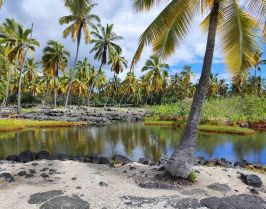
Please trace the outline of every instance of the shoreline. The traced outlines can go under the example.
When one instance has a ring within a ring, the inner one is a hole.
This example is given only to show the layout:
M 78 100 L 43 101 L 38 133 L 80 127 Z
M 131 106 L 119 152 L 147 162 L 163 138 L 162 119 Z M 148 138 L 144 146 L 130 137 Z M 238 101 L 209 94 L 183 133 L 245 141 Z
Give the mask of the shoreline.
M 232 126 L 218 125 L 199 125 L 198 130 L 199 132 L 208 133 L 230 134 L 239 135 L 251 135 L 256 134 L 256 131 L 252 129 L 248 128 L 236 127 Z M 164 126 L 181 127 L 180 125 L 177 125 L 175 121 L 144 121 L 144 125 L 149 126 Z
M 231 168 L 204 166 L 197 165 L 194 169 L 197 176 L 197 182 L 189 184 L 181 181 L 166 180 L 162 179 L 154 182 L 154 177 L 162 173 L 160 166 L 154 165 L 148 165 L 132 162 L 114 167 L 108 165 L 87 163 L 75 161 L 40 160 L 38 161 L 23 163 L 16 163 L 4 161 L 0 161 L 0 175 L 4 173 L 9 173 L 11 181 L 6 180 L 0 177 L 0 186 L 2 192 L 0 194 L 1 208 L 5 209 L 14 208 L 19 204 L 21 209 L 42 208 L 51 209 L 63 204 L 67 204 L 78 209 L 95 208 L 95 209 L 110 208 L 147 208 L 145 209 L 160 208 L 199 209 L 215 209 L 213 202 L 217 205 L 222 204 L 226 198 L 226 202 L 231 203 L 226 208 L 237 204 L 240 208 L 252 204 L 247 209 L 265 209 L 266 190 L 264 186 L 258 188 L 246 185 L 240 178 L 239 171 L 248 174 L 257 174 L 265 185 L 266 180 L 266 176 L 238 168 Z

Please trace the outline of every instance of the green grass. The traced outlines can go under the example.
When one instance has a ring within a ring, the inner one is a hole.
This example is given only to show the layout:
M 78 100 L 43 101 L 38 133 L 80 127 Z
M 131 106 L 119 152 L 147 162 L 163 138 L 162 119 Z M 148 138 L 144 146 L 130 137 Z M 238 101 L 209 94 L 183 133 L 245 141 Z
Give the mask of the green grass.
M 236 96 L 225 98 L 214 98 L 206 100 L 204 104 L 200 119 L 201 124 L 204 124 L 205 121 L 216 121 L 220 124 L 224 124 L 228 121 L 232 123 L 241 122 L 253 122 L 266 121 L 266 97 L 259 97 L 252 95 L 246 95 L 242 97 L 240 96 Z M 187 118 L 189 113 L 190 107 L 193 99 L 186 99 L 173 104 L 156 105 L 152 106 L 147 106 L 146 109 L 152 117 L 162 118 L 160 117 L 182 117 Z
M 198 130 L 203 132 L 220 133 L 234 134 L 243 135 L 249 135 L 257 133 L 253 130 L 248 128 L 237 127 L 233 126 L 226 126 L 208 125 L 199 125 L 199 126 Z
M 198 130 L 202 132 L 221 133 L 231 134 L 246 135 L 254 134 L 257 133 L 253 130 L 248 128 L 244 128 L 235 126 L 214 125 L 199 125 Z M 154 120 L 150 119 L 152 118 L 147 118 L 144 123 L 144 125 L 151 126 L 175 126 L 180 127 L 185 126 L 185 123 L 182 121 L 172 121 Z
M 71 122 L 59 121 L 41 121 L 14 119 L 3 119 L 1 120 L 0 121 L 0 132 L 12 131 L 25 129 L 30 128 L 44 128 L 63 127 L 69 127 L 79 125 L 82 123 Z

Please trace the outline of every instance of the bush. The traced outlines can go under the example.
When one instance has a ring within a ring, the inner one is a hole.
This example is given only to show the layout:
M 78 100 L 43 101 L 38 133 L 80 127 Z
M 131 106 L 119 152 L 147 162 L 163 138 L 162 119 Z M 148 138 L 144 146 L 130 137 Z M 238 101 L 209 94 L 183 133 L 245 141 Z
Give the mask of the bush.
M 235 122 L 256 122 L 266 120 L 266 98 L 252 95 L 246 95 L 242 97 L 240 96 L 229 97 L 227 98 L 211 98 L 205 101 L 203 107 L 200 120 L 201 122 L 208 121 L 215 121 L 216 125 L 218 125 L 222 122 L 226 121 Z M 150 106 L 145 107 L 150 113 L 152 117 L 171 117 L 175 116 L 188 117 L 189 112 L 192 100 L 183 100 L 173 104 L 169 104 Z
M 192 171 L 189 175 L 187 179 L 191 182 L 194 183 L 197 181 L 197 177 L 195 171 Z

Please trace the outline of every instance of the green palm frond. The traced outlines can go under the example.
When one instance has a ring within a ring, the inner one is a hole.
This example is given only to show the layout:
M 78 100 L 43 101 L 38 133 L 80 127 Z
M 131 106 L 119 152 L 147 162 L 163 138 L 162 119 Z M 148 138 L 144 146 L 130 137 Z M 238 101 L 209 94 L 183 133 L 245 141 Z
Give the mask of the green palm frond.
M 223 52 L 225 59 L 227 65 L 231 72 L 236 73 L 240 71 L 244 71 L 248 69 L 253 66 L 256 62 L 253 55 L 259 50 L 259 44 L 257 40 L 259 28 L 259 26 L 256 20 L 242 10 L 236 1 L 222 1 L 221 8 L 222 12 L 224 15 L 218 28 L 219 35 L 221 39 Z
M 247 10 L 251 14 L 262 23 L 264 24 L 266 19 L 266 0 L 246 0 Z
M 134 0 L 134 8 L 138 11 L 144 11 L 149 10 L 154 6 L 162 2 L 162 0 Z
M 145 46 L 151 44 L 153 45 L 153 48 L 156 53 L 160 53 L 164 57 L 170 56 L 174 52 L 176 47 L 182 43 L 188 32 L 190 28 L 193 23 L 193 20 L 199 9 L 200 5 L 198 1 L 186 0 L 176 0 L 170 2 L 166 7 L 150 25 L 144 32 L 141 36 L 139 40 L 139 46 L 135 54 L 131 64 L 131 69 L 133 69 L 137 63 Z

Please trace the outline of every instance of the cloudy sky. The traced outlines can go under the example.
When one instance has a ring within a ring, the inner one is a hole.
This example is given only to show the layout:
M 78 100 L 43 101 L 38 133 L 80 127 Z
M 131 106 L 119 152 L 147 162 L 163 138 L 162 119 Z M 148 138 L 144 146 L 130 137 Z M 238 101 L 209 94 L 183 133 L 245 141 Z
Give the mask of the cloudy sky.
M 5 0 L 5 3 L 1 12 L 0 19 L 2 22 L 6 18 L 14 18 L 26 27 L 30 28 L 32 23 L 34 23 L 34 31 L 33 36 L 41 43 L 41 47 L 36 52 L 34 56 L 38 60 L 40 60 L 42 52 L 42 48 L 46 46 L 47 41 L 51 39 L 61 41 L 72 54 L 72 63 L 75 55 L 75 45 L 70 38 L 66 39 L 63 39 L 62 32 L 66 25 L 62 26 L 59 25 L 58 21 L 60 17 L 69 14 L 68 10 L 65 8 L 62 0 Z M 113 23 L 115 32 L 119 35 L 123 36 L 125 39 L 119 42 L 123 49 L 124 55 L 130 63 L 137 46 L 138 40 L 141 34 L 145 29 L 164 7 L 166 5 L 162 4 L 155 9 L 147 13 L 136 13 L 132 5 L 132 0 L 97 0 L 93 1 L 98 4 L 92 12 L 101 17 L 102 24 Z M 180 71 L 186 63 L 191 65 L 195 75 L 194 80 L 198 79 L 200 74 L 207 37 L 203 34 L 198 26 L 201 20 L 199 19 L 195 21 L 195 25 L 183 45 L 177 49 L 175 54 L 167 60 L 171 67 L 170 72 L 173 74 Z M 223 61 L 218 43 L 215 52 L 212 72 L 221 74 L 220 76 L 230 81 L 230 76 Z M 82 43 L 80 55 L 80 59 L 86 56 L 90 58 L 90 62 L 97 66 L 100 64 L 93 60 L 93 56 L 89 52 L 91 47 Z M 143 54 L 142 58 L 136 69 L 136 73 L 139 77 L 141 74 L 141 66 L 151 53 L 151 49 L 146 49 Z M 109 67 L 106 67 L 106 74 L 110 77 Z M 127 71 L 125 71 L 120 77 L 124 77 Z

